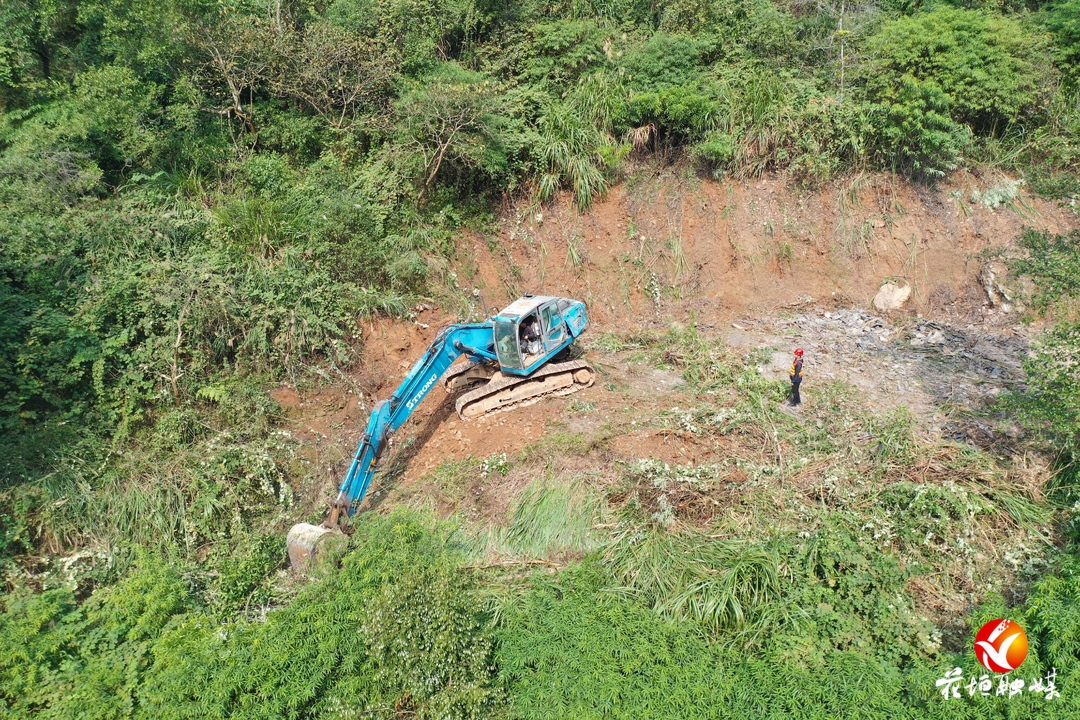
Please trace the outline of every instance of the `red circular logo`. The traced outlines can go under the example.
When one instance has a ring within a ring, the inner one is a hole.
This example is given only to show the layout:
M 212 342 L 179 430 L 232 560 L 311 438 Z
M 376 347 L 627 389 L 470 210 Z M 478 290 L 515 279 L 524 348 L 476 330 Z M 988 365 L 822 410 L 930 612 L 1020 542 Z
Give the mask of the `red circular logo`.
M 995 619 L 985 624 L 976 635 L 974 646 L 976 657 L 985 668 L 995 673 L 1006 673 L 1017 669 L 1025 659 L 1028 651 L 1028 640 L 1024 631 L 1019 625 L 1009 619 Z

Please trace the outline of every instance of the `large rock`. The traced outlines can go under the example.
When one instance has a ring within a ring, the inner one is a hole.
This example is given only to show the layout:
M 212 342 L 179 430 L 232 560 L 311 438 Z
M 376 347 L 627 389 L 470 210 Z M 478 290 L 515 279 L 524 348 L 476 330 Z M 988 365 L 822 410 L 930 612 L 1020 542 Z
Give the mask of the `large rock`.
M 338 528 L 330 529 L 305 523 L 299 523 L 291 528 L 287 537 L 287 546 L 290 563 L 293 568 L 304 568 L 308 566 L 320 549 L 332 540 L 344 540 L 344 536 Z
M 888 282 L 883 284 L 873 299 L 873 305 L 878 311 L 887 312 L 901 308 L 911 295 L 911 287 L 906 284 L 902 285 L 892 282 Z

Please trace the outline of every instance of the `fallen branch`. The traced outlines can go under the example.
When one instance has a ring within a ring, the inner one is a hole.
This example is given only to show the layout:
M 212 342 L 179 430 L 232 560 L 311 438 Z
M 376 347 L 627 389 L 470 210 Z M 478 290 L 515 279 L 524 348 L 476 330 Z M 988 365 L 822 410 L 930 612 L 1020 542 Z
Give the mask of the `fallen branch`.
M 522 566 L 546 566 L 561 570 L 567 566 L 565 565 L 543 560 L 508 560 L 506 561 L 481 565 L 473 565 L 463 566 L 463 570 L 478 570 L 507 567 Z

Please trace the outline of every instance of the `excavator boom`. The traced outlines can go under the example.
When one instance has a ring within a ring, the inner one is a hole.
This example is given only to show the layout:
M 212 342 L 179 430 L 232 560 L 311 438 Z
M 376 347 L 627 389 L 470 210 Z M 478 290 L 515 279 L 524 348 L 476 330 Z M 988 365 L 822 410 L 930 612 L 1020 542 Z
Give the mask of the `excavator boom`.
M 424 355 L 415 363 L 390 399 L 378 402 L 375 406 L 346 476 L 340 486 L 338 495 L 331 507 L 331 513 L 323 525 L 336 526 L 341 511 L 345 511 L 351 516 L 365 495 L 389 436 L 402 425 L 459 356 L 465 353 L 474 363 L 495 360 L 492 331 L 490 323 L 452 324 L 440 331 Z

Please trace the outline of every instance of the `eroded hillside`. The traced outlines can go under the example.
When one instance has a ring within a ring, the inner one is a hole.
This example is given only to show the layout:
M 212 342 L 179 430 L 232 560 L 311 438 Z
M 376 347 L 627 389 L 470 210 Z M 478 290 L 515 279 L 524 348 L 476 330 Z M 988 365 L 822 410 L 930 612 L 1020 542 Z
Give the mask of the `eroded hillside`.
M 312 464 L 311 484 L 298 489 L 309 509 L 325 503 L 342 472 L 373 400 L 388 396 L 452 311 L 477 314 L 481 297 L 491 308 L 525 291 L 586 299 L 592 321 L 582 348 L 601 377 L 587 392 L 470 422 L 455 416 L 452 398 L 437 389 L 401 432 L 364 509 L 380 513 L 405 505 L 461 518 L 494 564 L 542 560 L 559 565 L 602 543 L 630 507 L 665 524 L 721 537 L 759 540 L 779 532 L 808 537 L 843 515 L 863 539 L 897 555 L 913 572 L 906 585 L 914 612 L 930 617 L 956 644 L 963 636 L 963 617 L 990 592 L 1014 592 L 1038 567 L 1054 532 L 1042 504 L 1049 460 L 1029 450 L 1015 421 L 994 409 L 998 396 L 1020 388 L 1033 327 L 1021 321 L 1022 308 L 994 306 L 979 278 L 981 268 L 1013 252 L 1012 242 L 1027 225 L 1065 233 L 1079 224 L 1070 210 L 1028 196 L 1003 177 L 994 185 L 1021 191 L 999 206 L 979 200 L 996 192 L 971 175 L 933 189 L 914 189 L 879 176 L 862 176 L 803 197 L 775 178 L 742 185 L 646 175 L 614 189 L 592 212 L 581 214 L 567 205 L 512 210 L 488 237 L 473 236 L 444 271 L 463 291 L 417 307 L 414 320 L 362 322 L 363 360 L 346 384 L 276 391 Z M 532 529 L 546 539 L 524 541 L 517 530 L 539 487 L 548 489 L 588 518 L 549 517 L 555 527 Z M 791 349 L 797 345 L 808 351 L 803 406 L 795 412 L 782 404 Z M 893 313 L 875 310 L 871 299 L 887 280 L 913 288 L 910 301 Z

